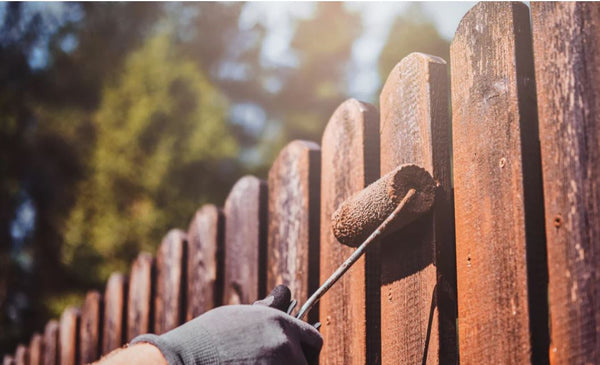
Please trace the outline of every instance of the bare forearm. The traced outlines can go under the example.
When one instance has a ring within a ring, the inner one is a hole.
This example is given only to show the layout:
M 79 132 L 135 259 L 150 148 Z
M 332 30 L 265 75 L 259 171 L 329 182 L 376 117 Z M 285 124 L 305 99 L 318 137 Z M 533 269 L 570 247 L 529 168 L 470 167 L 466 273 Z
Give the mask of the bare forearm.
M 95 363 L 97 365 L 127 365 L 136 364 L 159 365 L 169 365 L 158 348 L 148 343 L 140 343 L 124 348 L 116 349 Z

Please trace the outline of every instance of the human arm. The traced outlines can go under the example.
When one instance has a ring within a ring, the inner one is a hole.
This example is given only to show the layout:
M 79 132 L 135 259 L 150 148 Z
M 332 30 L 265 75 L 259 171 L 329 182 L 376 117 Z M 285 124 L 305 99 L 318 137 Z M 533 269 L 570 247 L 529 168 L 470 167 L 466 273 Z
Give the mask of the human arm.
M 142 343 L 117 349 L 116 349 L 93 364 L 100 365 L 126 365 L 135 364 L 158 365 L 168 365 L 167 361 L 157 347 L 147 343 Z

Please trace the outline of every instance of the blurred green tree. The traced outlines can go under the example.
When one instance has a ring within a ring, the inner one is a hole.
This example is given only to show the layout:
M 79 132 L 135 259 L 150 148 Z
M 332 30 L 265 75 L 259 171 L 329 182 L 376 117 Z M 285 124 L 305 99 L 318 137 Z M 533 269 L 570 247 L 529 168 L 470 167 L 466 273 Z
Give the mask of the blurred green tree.
M 122 75 L 103 89 L 101 105 L 91 120 L 97 135 L 90 163 L 91 174 L 78 186 L 76 202 L 64 227 L 63 235 L 62 262 L 72 270 L 72 274 L 98 284 L 104 282 L 111 272 L 117 270 L 126 271 L 131 260 L 142 249 L 153 251 L 169 228 L 185 224 L 199 205 L 212 200 L 211 195 L 225 196 L 226 192 L 219 169 L 223 162 L 236 156 L 237 143 L 229 134 L 225 120 L 227 105 L 225 98 L 210 82 L 196 64 L 181 56 L 168 35 L 160 35 L 149 39 L 141 48 L 127 56 Z
M 449 42 L 440 35 L 433 21 L 425 13 L 421 4 L 417 3 L 411 3 L 406 11 L 396 18 L 390 30 L 388 38 L 379 58 L 379 71 L 382 86 L 394 66 L 410 53 L 417 52 L 425 53 L 443 58 L 447 62 L 449 62 Z
M 57 316 L 65 305 L 77 303 L 86 289 L 104 286 L 104 280 L 112 270 L 126 270 L 130 259 L 141 249 L 153 251 L 169 227 L 186 225 L 194 210 L 203 202 L 221 203 L 237 177 L 246 172 L 264 175 L 274 157 L 283 145 L 296 137 L 318 141 L 332 111 L 348 96 L 347 87 L 352 46 L 362 31 L 360 14 L 350 11 L 341 3 L 317 3 L 312 17 L 293 24 L 294 33 L 291 44 L 298 61 L 294 66 L 265 65 L 261 59 L 262 42 L 267 30 L 259 23 L 249 30 L 237 26 L 244 3 L 66 3 L 48 10 L 39 4 L 10 3 L 4 6 L 4 18 L 0 28 L 0 313 L 0 350 L 13 349 L 17 340 L 24 341 L 51 316 Z M 404 55 L 417 50 L 446 57 L 448 45 L 417 6 L 396 20 L 378 64 L 383 78 Z M 231 107 L 246 104 L 263 113 L 266 125 L 253 129 L 239 123 L 229 123 Z M 34 207 L 34 227 L 15 239 L 13 226 L 26 207 Z M 244 160 L 252 147 L 261 150 L 253 165 Z M 278 87 L 266 87 L 274 80 Z
M 131 52 L 143 46 L 153 48 L 145 55 L 158 62 L 165 61 L 174 78 L 163 77 L 153 83 L 151 73 L 159 69 L 159 65 L 144 64 L 146 74 L 135 75 L 129 66 L 129 82 L 140 82 L 149 87 L 144 100 L 155 102 L 148 124 L 133 128 L 128 136 L 145 140 L 146 156 L 163 169 L 151 176 L 150 172 L 139 175 L 154 181 L 144 183 L 140 192 L 126 197 L 122 204 L 136 204 L 138 217 L 146 216 L 146 223 L 157 223 L 155 240 L 149 244 L 149 238 L 132 244 L 132 236 L 142 233 L 141 223 L 132 224 L 132 232 L 125 239 L 129 242 L 118 252 L 130 252 L 136 244 L 143 244 L 150 249 L 160 242 L 160 224 L 185 225 L 196 205 L 207 200 L 219 203 L 241 167 L 231 156 L 235 153 L 235 143 L 229 136 L 219 139 L 220 131 L 226 129 L 226 103 L 201 70 L 214 68 L 226 51 L 225 37 L 237 28 L 237 18 L 241 5 L 194 4 L 199 14 L 191 24 L 194 33 L 181 28 L 171 34 L 168 48 L 158 46 L 156 40 L 149 47 L 148 38 L 160 31 L 184 24 L 189 6 L 175 5 L 175 11 L 167 5 L 158 3 L 66 3 L 58 5 L 12 3 L 0 5 L 0 155 L 0 328 L 0 351 L 14 348 L 17 341 L 26 341 L 33 330 L 39 330 L 50 316 L 57 316 L 65 305 L 76 304 L 89 286 L 103 287 L 102 274 L 108 269 L 102 265 L 102 249 L 85 242 L 77 242 L 77 237 L 92 237 L 89 231 L 76 232 L 70 224 L 85 212 L 85 219 L 105 221 L 90 208 L 105 208 L 101 204 L 83 200 L 78 194 L 85 186 L 100 191 L 92 176 L 116 177 L 97 165 L 99 147 L 110 141 L 110 131 L 102 127 L 109 111 L 99 112 L 101 103 L 117 102 L 113 94 L 127 94 L 134 87 L 124 85 L 125 61 L 132 63 Z M 171 152 L 185 154 L 164 172 L 164 162 L 154 149 L 164 149 L 177 142 Z M 129 113 L 124 106 L 114 110 L 112 116 L 123 113 L 141 123 L 140 106 L 130 97 L 138 112 Z M 194 42 L 220 47 L 193 52 Z M 215 148 L 206 148 L 207 137 L 215 135 Z M 34 212 L 34 217 L 20 221 L 19 214 L 23 212 Z M 188 128 L 200 118 L 207 118 L 207 122 Z M 114 264 L 116 268 L 130 256 L 126 255 Z M 156 90 L 159 81 L 167 83 L 162 90 Z M 136 152 L 126 151 L 128 157 L 140 157 Z M 176 118 L 175 125 L 163 124 L 171 118 Z M 149 208 L 145 205 L 148 199 L 156 199 Z M 187 128 L 185 139 L 178 128 Z M 173 185 L 161 184 L 160 178 Z M 218 116 L 220 125 L 213 123 Z

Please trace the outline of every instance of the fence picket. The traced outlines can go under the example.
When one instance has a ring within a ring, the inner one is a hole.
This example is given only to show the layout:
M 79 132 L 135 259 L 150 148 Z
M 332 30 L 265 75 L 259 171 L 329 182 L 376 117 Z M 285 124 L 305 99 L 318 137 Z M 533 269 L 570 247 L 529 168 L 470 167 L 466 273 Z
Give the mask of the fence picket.
M 59 361 L 60 365 L 79 365 L 79 327 L 81 314 L 79 309 L 74 307 L 67 307 L 61 315 L 59 334 Z
M 331 274 L 355 249 L 338 243 L 331 230 L 331 215 L 343 201 L 354 193 L 362 189 L 379 177 L 379 114 L 372 105 L 352 99 L 346 101 L 339 106 L 330 119 L 323 134 L 322 141 L 320 232 L 320 283 L 324 282 Z M 322 324 L 321 331 L 325 344 L 321 354 L 321 364 L 375 364 L 380 362 L 379 309 L 379 265 L 376 244 L 338 281 L 320 301 L 319 313 Z
M 246 304 L 251 303 L 265 295 L 266 285 L 266 255 L 267 199 L 267 187 L 265 182 L 253 176 L 245 176 L 236 183 L 231 190 L 224 205 L 225 223 L 225 254 L 224 289 L 223 304 Z
M 113 273 L 109 278 L 106 287 L 104 297 L 104 320 L 102 332 L 102 354 L 107 354 L 113 350 L 120 347 L 124 342 L 124 329 L 126 321 L 126 316 L 127 280 L 123 274 L 119 273 Z
M 29 352 L 29 365 L 42 365 L 43 363 L 44 346 L 43 339 L 42 335 L 36 332 L 33 335 L 30 341 Z
M 185 282 L 186 268 L 185 270 L 187 248 L 186 235 L 182 230 L 174 229 L 167 233 L 162 242 L 157 252 L 155 312 L 154 331 L 158 334 L 166 332 L 176 327 L 180 324 L 184 322 L 185 314 Z
M 382 241 L 381 254 L 382 285 L 381 290 L 382 335 L 382 364 L 451 363 L 457 363 L 456 340 L 456 304 L 455 263 L 450 174 L 450 150 L 447 72 L 446 62 L 439 58 L 419 53 L 412 53 L 397 64 L 388 77 L 380 96 L 381 114 L 381 175 L 387 174 L 401 164 L 414 163 L 426 168 L 440 184 L 433 212 L 400 232 L 393 233 Z
M 600 5 L 596 3 L 557 2 L 545 3 L 532 3 L 533 41 L 534 47 L 544 188 L 549 277 L 549 299 L 551 339 L 550 360 L 551 364 L 600 364 L 600 281 L 593 279 L 600 260 L 600 133 L 600 30 Z
M 221 304 L 223 293 L 223 245 L 224 225 L 223 212 L 217 207 L 213 205 L 203 205 L 196 213 L 190 225 L 188 232 L 187 293 L 187 308 L 186 319 L 189 320 Z
M 102 295 L 97 291 L 92 291 L 87 293 L 81 312 L 81 319 L 79 335 L 80 335 L 80 354 L 81 364 L 87 364 L 99 359 L 101 340 L 102 316 L 103 309 L 102 306 Z
M 478 3 L 461 21 L 451 46 L 454 169 L 459 343 L 460 358 L 463 363 L 543 364 L 548 362 L 546 275 L 543 207 L 532 52 L 528 8 L 523 3 Z
M 267 259 L 267 291 L 280 284 L 287 285 L 291 290 L 292 298 L 303 304 L 318 286 L 319 274 L 319 231 L 320 147 L 314 142 L 296 140 L 288 144 L 280 153 L 270 169 L 268 177 L 268 215 L 269 219 Z M 318 317 L 317 311 L 312 311 L 307 318 L 311 321 L 316 321 Z
M 146 252 L 141 252 L 133 262 L 129 278 L 129 285 L 127 305 L 127 341 L 131 340 L 136 336 L 153 331 L 153 306 L 154 294 L 155 262 L 153 256 Z
M 58 349 L 59 323 L 55 320 L 51 320 L 46 324 L 43 337 L 44 346 L 43 361 L 43 365 L 57 365 L 59 362 L 58 356 L 59 352 Z
M 15 365 L 29 365 L 29 351 L 27 347 L 23 345 L 18 345 L 17 350 L 16 348 L 15 355 L 14 359 L 15 361 Z
M 42 334 L 33 334 L 28 347 L 20 345 L 2 360 L 5 365 L 76 365 L 92 362 L 142 333 L 163 333 L 221 304 L 251 304 L 279 284 L 289 285 L 293 298 L 302 303 L 356 249 L 339 244 L 331 230 L 331 215 L 344 200 L 402 163 L 415 163 L 427 169 L 439 184 L 435 206 L 429 214 L 376 244 L 334 285 L 308 317 L 310 323 L 320 320 L 324 344 L 320 359 L 322 364 L 458 364 L 484 363 L 554 365 L 600 363 L 600 281 L 597 273 L 600 256 L 600 37 L 600 5 L 589 3 L 532 3 L 532 30 L 527 6 L 520 3 L 486 2 L 477 4 L 462 19 L 451 44 L 452 124 L 449 119 L 447 65 L 442 59 L 416 52 L 404 58 L 391 72 L 380 95 L 381 119 L 375 107 L 350 98 L 334 111 L 323 134 L 321 144 L 296 140 L 285 146 L 269 170 L 268 182 L 246 175 L 233 186 L 222 209 L 210 204 L 201 207 L 191 221 L 187 232 L 171 229 L 163 239 L 156 256 L 140 252 L 127 276 L 115 272 L 108 280 L 104 293 L 88 291 L 82 310 L 69 306 L 58 320 L 48 321 Z

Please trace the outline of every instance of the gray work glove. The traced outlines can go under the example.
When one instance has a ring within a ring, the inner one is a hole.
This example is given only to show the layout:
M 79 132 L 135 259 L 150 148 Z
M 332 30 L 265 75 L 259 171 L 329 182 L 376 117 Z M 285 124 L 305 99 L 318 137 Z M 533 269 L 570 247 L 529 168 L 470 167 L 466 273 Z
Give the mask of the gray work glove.
M 279 286 L 266 298 L 251 305 L 233 305 L 216 308 L 162 335 L 146 334 L 132 339 L 131 344 L 146 342 L 158 347 L 170 365 L 238 364 L 307 364 L 316 360 L 322 346 L 322 337 L 314 327 L 285 313 L 290 301 L 290 293 L 287 287 Z

